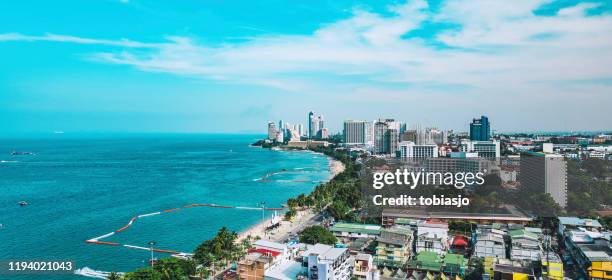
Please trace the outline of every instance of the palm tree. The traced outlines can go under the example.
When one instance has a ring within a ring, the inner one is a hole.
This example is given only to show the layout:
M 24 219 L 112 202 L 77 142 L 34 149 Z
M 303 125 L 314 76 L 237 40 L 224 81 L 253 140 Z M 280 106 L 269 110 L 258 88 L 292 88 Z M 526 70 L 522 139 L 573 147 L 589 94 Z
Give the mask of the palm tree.
M 110 272 L 107 277 L 107 280 L 119 280 L 120 278 L 120 276 L 115 272 Z

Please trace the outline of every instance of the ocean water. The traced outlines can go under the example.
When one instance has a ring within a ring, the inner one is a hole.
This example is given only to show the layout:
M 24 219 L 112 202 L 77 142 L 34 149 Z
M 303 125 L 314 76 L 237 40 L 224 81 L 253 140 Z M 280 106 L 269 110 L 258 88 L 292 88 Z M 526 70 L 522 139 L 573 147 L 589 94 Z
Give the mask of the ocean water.
M 248 146 L 261 136 L 253 135 L 202 135 L 188 134 L 106 135 L 72 136 L 65 133 L 27 139 L 12 138 L 0 139 L 0 251 L 0 260 L 75 260 L 77 268 L 87 267 L 104 271 L 130 271 L 145 265 L 150 252 L 121 247 L 87 244 L 85 240 L 122 228 L 133 216 L 199 203 L 253 207 L 264 201 L 268 207 L 280 207 L 288 198 L 310 192 L 317 183 L 331 178 L 328 160 L 325 156 L 308 152 L 275 151 Z M 103 240 L 146 247 L 149 241 L 155 241 L 158 248 L 190 252 L 202 241 L 213 236 L 220 227 L 225 226 L 232 230 L 241 231 L 262 220 L 262 211 L 195 207 L 171 213 L 139 219 L 128 229 Z M 0 275 L 0 279 L 79 279 L 84 277 L 73 275 L 32 275 L 14 276 Z M 13 150 L 32 152 L 36 155 L 10 155 Z M 19 206 L 18 201 L 27 201 L 29 206 Z M 168 256 L 157 252 L 156 256 Z

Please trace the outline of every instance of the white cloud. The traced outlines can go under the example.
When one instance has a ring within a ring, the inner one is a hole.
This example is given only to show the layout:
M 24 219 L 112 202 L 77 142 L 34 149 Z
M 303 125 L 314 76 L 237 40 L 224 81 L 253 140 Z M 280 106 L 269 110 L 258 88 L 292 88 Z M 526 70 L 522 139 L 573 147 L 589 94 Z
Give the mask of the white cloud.
M 492 108 L 510 99 L 556 105 L 560 108 L 573 105 L 571 100 L 582 94 L 601 99 L 598 104 L 611 104 L 612 100 L 610 83 L 600 84 L 585 82 L 568 87 L 571 81 L 612 80 L 612 18 L 610 14 L 587 16 L 586 11 L 595 7 L 595 4 L 581 4 L 563 9 L 553 16 L 537 16 L 532 11 L 551 0 L 492 1 L 488 0 L 463 1 L 447 0 L 436 15 L 427 11 L 427 2 L 419 0 L 389 7 L 392 17 L 362 10 L 355 10 L 352 17 L 322 26 L 310 35 L 262 35 L 253 37 L 246 42 L 214 46 L 198 44 L 197 38 L 168 37 L 165 43 L 145 43 L 126 40 L 101 40 L 49 34 L 44 36 L 28 36 L 15 33 L 0 35 L 0 40 L 51 41 L 111 45 L 127 49 L 94 54 L 93 59 L 109 63 L 129 65 L 145 71 L 164 72 L 234 83 L 253 84 L 277 88 L 287 91 L 333 93 L 359 90 L 359 97 L 377 96 L 388 92 L 400 101 L 410 102 L 411 96 L 426 94 L 446 94 L 461 91 L 481 97 L 481 102 Z M 442 48 L 418 39 L 402 39 L 403 35 L 418 28 L 426 20 L 458 24 L 461 28 L 446 31 L 437 35 L 436 40 L 448 47 Z M 567 110 L 555 109 L 554 114 L 568 114 Z M 148 48 L 145 52 L 129 48 Z M 601 117 L 596 111 L 588 113 Z
M 5 33 L 0 35 L 0 42 L 5 41 L 29 41 L 33 42 L 38 41 L 61 42 L 82 44 L 103 45 L 131 48 L 158 48 L 163 46 L 161 44 L 137 42 L 125 39 L 117 40 L 113 40 L 95 39 L 72 36 L 54 34 L 48 33 L 42 36 L 35 36 L 25 35 L 18 33 Z

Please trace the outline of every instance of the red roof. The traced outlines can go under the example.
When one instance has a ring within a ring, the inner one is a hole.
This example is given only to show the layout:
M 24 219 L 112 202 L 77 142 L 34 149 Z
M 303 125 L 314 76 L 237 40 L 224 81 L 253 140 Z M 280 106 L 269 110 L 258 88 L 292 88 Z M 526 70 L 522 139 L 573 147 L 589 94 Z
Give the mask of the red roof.
M 259 253 L 263 255 L 268 255 L 268 254 L 274 257 L 280 255 L 280 252 L 275 251 L 266 249 L 259 249 L 253 248 L 248 251 L 250 253 Z
M 453 240 L 452 246 L 464 247 L 468 246 L 469 241 L 467 238 L 467 237 L 460 235 L 456 235 Z

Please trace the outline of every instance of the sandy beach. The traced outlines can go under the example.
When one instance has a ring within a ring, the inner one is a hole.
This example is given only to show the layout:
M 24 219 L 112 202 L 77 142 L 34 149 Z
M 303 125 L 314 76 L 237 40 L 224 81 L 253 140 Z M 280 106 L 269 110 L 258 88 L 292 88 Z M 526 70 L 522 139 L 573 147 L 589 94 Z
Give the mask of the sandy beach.
M 284 242 L 292 234 L 296 234 L 304 228 L 318 223 L 321 217 L 320 213 L 316 213 L 311 209 L 305 209 L 307 210 L 298 211 L 292 222 L 282 220 L 279 227 L 269 231 L 265 230 L 267 225 L 271 224 L 271 219 L 268 219 L 257 224 L 244 231 L 239 234 L 239 239 L 243 239 L 249 236 L 254 237 L 259 237 L 262 239 L 279 242 Z M 332 178 L 345 170 L 344 163 L 329 157 L 329 169 L 332 175 Z

